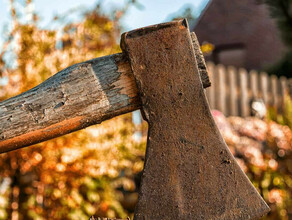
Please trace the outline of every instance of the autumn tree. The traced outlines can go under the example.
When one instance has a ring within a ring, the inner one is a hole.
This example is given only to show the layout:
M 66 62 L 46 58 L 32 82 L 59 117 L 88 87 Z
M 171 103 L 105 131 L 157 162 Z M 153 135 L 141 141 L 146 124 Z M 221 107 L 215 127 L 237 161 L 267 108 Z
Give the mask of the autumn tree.
M 143 158 L 145 147 L 145 138 L 140 143 L 131 138 L 135 128 L 131 121 L 130 115 L 125 115 L 96 126 L 27 148 L 0 155 L 0 176 L 1 180 L 0 191 L 0 219 L 70 219 L 75 220 L 88 219 L 91 215 L 126 218 L 133 210 L 137 197 L 134 175 L 140 172 L 143 168 Z M 0 76 L 9 82 L 0 88 L 0 101 L 32 88 L 59 71 L 73 64 L 94 58 L 114 53 L 120 51 L 117 42 L 120 31 L 119 19 L 124 9 L 115 11 L 114 16 L 110 17 L 102 13 L 99 5 L 94 9 L 85 13 L 81 22 L 64 24 L 59 30 L 48 30 L 38 27 L 38 15 L 33 13 L 31 22 L 22 23 L 17 10 L 13 1 L 11 1 L 11 12 L 13 23 L 13 27 L 3 46 L 0 58 Z M 33 3 L 28 0 L 25 7 Z M 54 22 L 58 22 L 60 18 L 56 17 Z M 13 54 L 9 59 L 7 54 Z
M 0 155 L 0 219 L 33 219 L 37 220 L 50 219 L 87 220 L 90 215 L 125 218 L 133 213 L 137 198 L 139 175 L 143 168 L 147 126 L 135 127 L 131 121 L 131 116 L 127 114 L 105 122 L 99 125 L 30 147 Z M 94 58 L 118 52 L 120 47 L 117 42 L 120 31 L 119 19 L 128 6 L 114 12 L 109 16 L 103 14 L 100 5 L 84 14 L 81 22 L 69 23 L 59 26 L 58 30 L 49 30 L 38 27 L 38 16 L 33 13 L 31 22 L 22 23 L 17 9 L 11 0 L 12 29 L 6 33 L 6 37 L 0 53 L 0 101 L 30 89 L 59 71 L 73 64 Z M 291 215 L 291 191 L 292 187 L 291 172 L 292 133 L 288 126 L 279 125 L 274 122 L 268 123 L 259 119 L 231 117 L 226 119 L 215 111 L 213 115 L 223 136 L 231 151 L 242 168 L 273 210 L 265 219 L 279 219 L 288 220 Z M 143 130 L 143 137 L 141 141 L 136 141 L 133 137 L 133 133 L 138 130 Z M 60 18 L 56 17 L 54 22 L 61 23 Z M 26 6 L 33 3 L 28 0 Z M 129 4 L 137 3 L 133 0 Z

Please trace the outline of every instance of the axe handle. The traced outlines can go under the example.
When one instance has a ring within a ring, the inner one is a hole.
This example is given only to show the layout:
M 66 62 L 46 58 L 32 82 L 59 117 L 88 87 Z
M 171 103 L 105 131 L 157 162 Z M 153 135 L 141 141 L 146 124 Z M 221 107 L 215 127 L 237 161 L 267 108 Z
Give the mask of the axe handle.
M 36 87 L 17 96 L 11 98 L 0 103 L 0 153 L 6 152 L 54 138 L 101 122 L 112 117 L 135 110 L 140 108 L 140 103 L 136 86 L 128 61 L 123 54 L 115 54 L 108 56 L 94 59 L 68 67 L 54 75 Z
M 124 54 L 120 53 L 90 60 L 71 66 L 59 72 L 39 85 L 19 95 L 6 100 L 0 103 L 0 153 L 6 152 L 38 143 L 76 131 L 101 122 L 119 115 L 140 109 L 141 104 L 138 92 L 130 65 Z M 210 83 L 206 73 L 202 68 L 201 75 L 203 86 L 208 87 Z

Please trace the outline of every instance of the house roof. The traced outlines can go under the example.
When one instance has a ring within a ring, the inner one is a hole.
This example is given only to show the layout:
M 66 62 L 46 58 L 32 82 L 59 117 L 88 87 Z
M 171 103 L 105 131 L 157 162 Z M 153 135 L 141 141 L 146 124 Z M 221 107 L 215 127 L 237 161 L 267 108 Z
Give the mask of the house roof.
M 195 31 L 199 41 L 201 43 L 205 41 L 213 44 L 217 50 L 213 52 L 215 57 L 216 56 L 215 52 L 218 52 L 222 46 L 239 45 L 244 49 L 245 56 L 244 67 L 250 69 L 250 68 L 261 69 L 276 62 L 282 55 L 285 49 L 280 37 L 280 33 L 274 20 L 270 16 L 269 8 L 264 4 L 259 4 L 254 0 L 210 0 L 200 15 L 197 22 L 192 26 L 190 26 L 192 31 Z M 219 59 L 218 62 L 222 62 Z
M 202 11 L 199 16 L 196 20 L 196 21 L 191 28 L 192 31 L 198 23 L 199 25 L 200 20 L 201 22 L 202 17 L 204 17 L 206 13 L 207 10 L 208 12 L 208 9 L 213 2 L 213 0 L 209 0 L 207 4 Z

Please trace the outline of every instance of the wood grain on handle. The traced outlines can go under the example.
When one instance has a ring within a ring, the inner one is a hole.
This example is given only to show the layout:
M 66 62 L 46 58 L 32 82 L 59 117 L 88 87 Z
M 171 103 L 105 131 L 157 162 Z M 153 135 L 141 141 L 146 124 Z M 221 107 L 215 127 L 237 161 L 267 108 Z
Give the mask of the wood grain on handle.
M 28 91 L 17 96 L 4 101 L 0 103 L 0 152 L 5 152 L 37 143 L 47 140 L 87 127 L 91 125 L 100 123 L 105 120 L 124 113 L 139 109 L 140 105 L 136 85 L 129 65 L 122 53 L 108 56 L 95 59 L 71 66 L 61 71 L 38 86 Z
M 0 103 L 0 153 L 6 152 L 34 144 L 70 133 L 101 122 L 119 115 L 139 109 L 141 106 L 140 100 L 130 64 L 124 54 L 120 53 L 90 60 L 71 66 L 59 72 L 36 87 L 19 95 L 6 100 Z M 202 82 L 204 88 L 211 86 L 206 71 L 200 67 Z M 200 52 L 195 41 L 193 42 L 196 55 Z

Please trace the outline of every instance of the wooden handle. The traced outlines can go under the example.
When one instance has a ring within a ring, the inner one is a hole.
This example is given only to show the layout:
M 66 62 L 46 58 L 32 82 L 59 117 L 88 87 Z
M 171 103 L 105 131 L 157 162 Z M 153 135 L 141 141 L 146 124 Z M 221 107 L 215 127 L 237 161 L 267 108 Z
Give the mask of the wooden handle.
M 135 110 L 140 108 L 140 103 L 134 79 L 127 59 L 121 53 L 96 59 L 81 63 L 71 66 L 61 71 L 38 86 L 28 91 L 17 96 L 4 101 L 0 103 L 0 152 L 2 153 L 44 141 L 87 127 L 91 125 L 100 123 L 105 120 L 121 114 Z
M 101 122 L 119 115 L 139 109 L 141 104 L 133 75 L 128 59 L 124 55 L 120 53 L 91 60 L 71 66 L 59 72 L 38 86 L 28 91 L 0 103 L 0 153 L 6 152 L 34 144 L 70 133 Z M 201 75 L 204 87 L 208 87 L 210 83 L 206 72 L 201 72 Z

